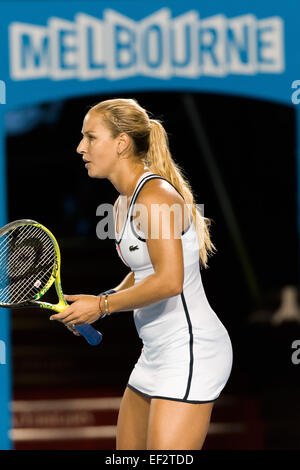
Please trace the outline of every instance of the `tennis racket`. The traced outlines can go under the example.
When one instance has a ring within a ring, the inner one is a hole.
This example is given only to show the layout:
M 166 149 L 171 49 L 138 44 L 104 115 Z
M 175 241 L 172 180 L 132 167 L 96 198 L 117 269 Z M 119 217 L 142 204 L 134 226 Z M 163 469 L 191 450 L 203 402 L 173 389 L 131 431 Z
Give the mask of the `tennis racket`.
M 62 292 L 60 274 L 61 257 L 58 243 L 52 233 L 44 226 L 33 220 L 22 219 L 9 223 L 0 229 L 0 307 L 12 308 L 33 307 L 45 308 L 59 313 L 65 310 L 68 306 Z M 98 345 L 102 339 L 101 333 L 88 324 L 73 326 L 91 345 Z M 38 300 L 49 290 L 54 282 L 59 301 L 56 305 Z

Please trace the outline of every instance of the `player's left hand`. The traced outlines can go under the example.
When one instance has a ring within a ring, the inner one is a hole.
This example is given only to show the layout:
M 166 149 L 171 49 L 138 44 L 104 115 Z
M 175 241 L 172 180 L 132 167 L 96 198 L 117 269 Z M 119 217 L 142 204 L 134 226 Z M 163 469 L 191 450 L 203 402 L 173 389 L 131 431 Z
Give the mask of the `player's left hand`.
M 99 319 L 101 315 L 99 304 L 99 296 L 87 295 L 64 295 L 65 299 L 69 302 L 73 303 L 62 312 L 57 314 L 51 315 L 50 320 L 56 320 L 61 322 L 68 326 L 74 325 L 77 326 L 85 324 L 89 324 L 93 323 Z

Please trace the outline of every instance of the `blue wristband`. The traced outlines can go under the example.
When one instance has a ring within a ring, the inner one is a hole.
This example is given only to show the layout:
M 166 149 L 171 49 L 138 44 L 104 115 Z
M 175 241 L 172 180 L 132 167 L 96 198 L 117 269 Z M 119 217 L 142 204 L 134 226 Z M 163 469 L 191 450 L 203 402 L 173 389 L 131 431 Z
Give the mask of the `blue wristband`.
M 107 290 L 103 292 L 98 295 L 99 296 L 107 294 L 112 294 L 117 292 L 113 289 L 109 289 L 111 290 Z M 102 319 L 109 314 L 104 313 L 106 314 L 103 314 L 100 318 Z M 118 312 L 114 312 L 111 314 L 116 313 Z M 109 315 L 111 315 L 110 313 Z
M 117 292 L 113 289 L 109 289 L 111 290 L 107 290 L 105 291 L 100 293 L 99 296 L 102 295 L 115 293 Z

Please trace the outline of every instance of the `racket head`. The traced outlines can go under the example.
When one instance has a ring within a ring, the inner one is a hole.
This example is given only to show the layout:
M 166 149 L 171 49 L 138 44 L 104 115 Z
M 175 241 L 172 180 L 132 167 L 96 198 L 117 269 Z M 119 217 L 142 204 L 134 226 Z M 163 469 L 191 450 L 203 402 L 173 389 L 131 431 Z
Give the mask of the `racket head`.
M 0 229 L 0 307 L 15 308 L 23 307 L 32 305 L 46 293 L 60 274 L 60 252 L 58 244 L 52 233 L 45 227 L 41 224 L 33 220 L 27 219 L 20 219 L 6 225 Z

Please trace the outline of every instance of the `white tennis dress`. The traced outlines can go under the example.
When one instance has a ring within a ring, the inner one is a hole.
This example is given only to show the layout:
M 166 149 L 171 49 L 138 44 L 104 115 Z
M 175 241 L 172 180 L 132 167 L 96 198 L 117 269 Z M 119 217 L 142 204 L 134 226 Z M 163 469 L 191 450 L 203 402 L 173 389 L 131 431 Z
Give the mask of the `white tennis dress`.
M 227 382 L 232 369 L 232 346 L 228 332 L 209 304 L 202 284 L 199 261 L 199 246 L 195 227 L 193 221 L 181 236 L 184 260 L 184 281 L 182 293 L 134 311 L 134 321 L 139 336 L 143 343 L 141 354 L 128 380 L 128 387 L 147 396 L 191 403 L 202 403 L 216 400 Z M 118 253 L 123 262 L 134 272 L 135 284 L 155 272 L 150 259 L 144 233 L 137 228 L 132 215 L 135 201 L 143 185 L 152 178 L 165 178 L 148 171 L 141 175 L 136 185 L 127 213 L 127 217 L 120 234 L 116 232 L 117 209 L 115 219 L 115 242 Z

